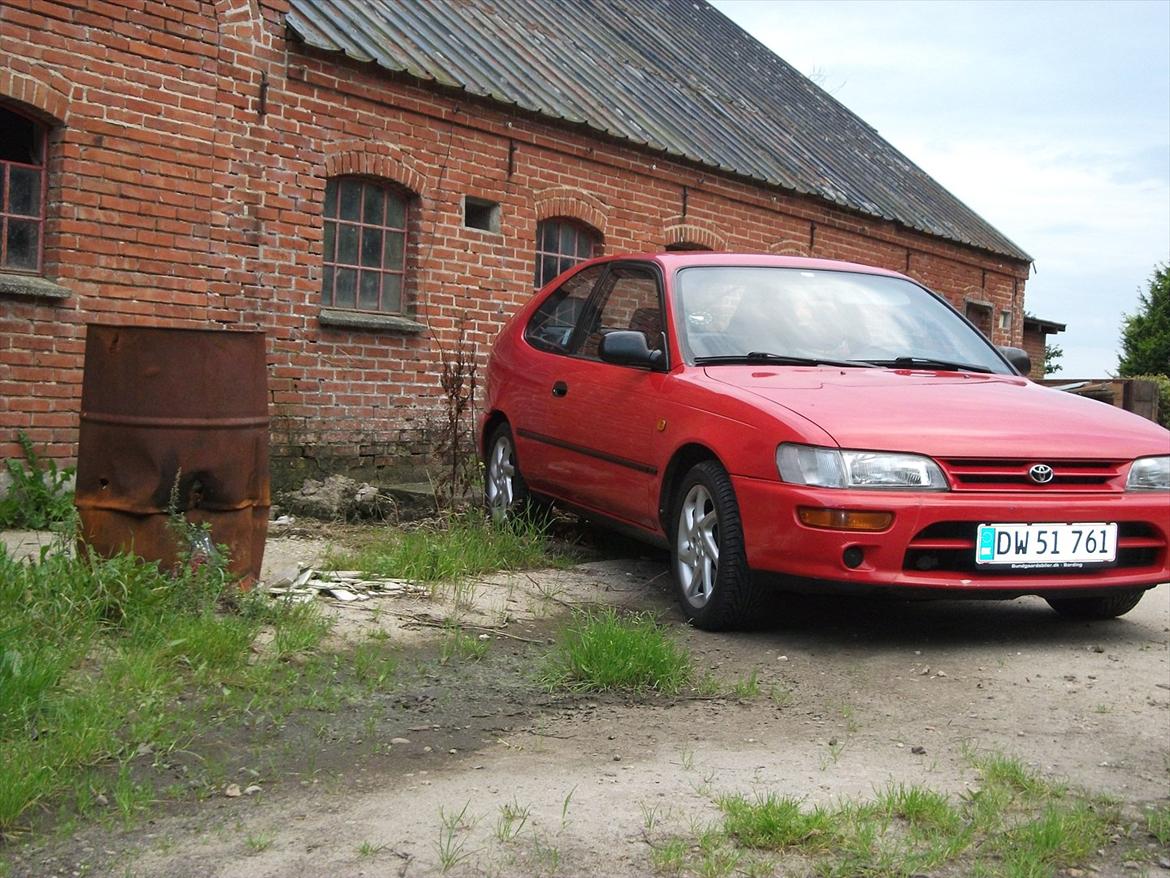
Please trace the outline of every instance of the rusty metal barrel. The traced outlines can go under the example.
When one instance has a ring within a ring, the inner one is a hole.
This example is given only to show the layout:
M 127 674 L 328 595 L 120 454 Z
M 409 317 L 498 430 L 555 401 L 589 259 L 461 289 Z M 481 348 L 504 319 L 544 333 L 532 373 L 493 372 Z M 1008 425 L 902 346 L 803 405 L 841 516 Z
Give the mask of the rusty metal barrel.
M 270 503 L 265 333 L 91 324 L 87 326 L 75 499 L 80 514 L 82 543 L 89 550 L 105 556 L 127 551 L 172 567 L 187 549 L 169 520 L 176 512 L 195 525 L 209 524 L 212 542 L 229 547 L 230 568 L 247 588 L 260 576 Z

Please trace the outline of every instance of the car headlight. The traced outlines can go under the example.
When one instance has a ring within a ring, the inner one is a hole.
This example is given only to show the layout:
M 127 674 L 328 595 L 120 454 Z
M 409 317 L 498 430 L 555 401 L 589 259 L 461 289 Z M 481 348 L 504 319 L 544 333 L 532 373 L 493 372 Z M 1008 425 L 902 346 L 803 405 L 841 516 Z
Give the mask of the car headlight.
M 1155 456 L 1136 459 L 1131 466 L 1126 485 L 1126 491 L 1163 491 L 1170 490 L 1170 456 Z
M 777 468 L 781 479 L 786 482 L 817 487 L 895 490 L 946 491 L 948 486 L 942 471 L 934 461 L 927 457 L 911 454 L 844 450 L 788 443 L 784 443 L 777 448 L 776 457 Z

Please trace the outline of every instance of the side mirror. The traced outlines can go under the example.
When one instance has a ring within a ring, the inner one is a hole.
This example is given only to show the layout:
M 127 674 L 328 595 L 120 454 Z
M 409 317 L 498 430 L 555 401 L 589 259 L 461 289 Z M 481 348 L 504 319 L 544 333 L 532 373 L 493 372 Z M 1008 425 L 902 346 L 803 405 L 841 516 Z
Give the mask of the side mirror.
M 599 354 L 601 361 L 614 364 L 650 368 L 657 368 L 663 364 L 665 358 L 662 350 L 652 350 L 648 347 L 645 336 L 642 332 L 630 330 L 617 330 L 605 334 L 600 341 Z
M 1027 377 L 1031 371 L 1031 363 L 1029 354 L 1024 349 L 1007 346 L 998 346 L 998 350 L 1016 370 L 1022 376 Z

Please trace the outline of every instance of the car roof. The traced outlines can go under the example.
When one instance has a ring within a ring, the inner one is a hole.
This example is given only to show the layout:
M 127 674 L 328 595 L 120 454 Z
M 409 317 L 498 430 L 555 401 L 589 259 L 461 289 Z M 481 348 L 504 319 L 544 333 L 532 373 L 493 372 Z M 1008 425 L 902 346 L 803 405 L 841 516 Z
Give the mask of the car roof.
M 668 273 L 684 267 L 707 266 L 768 267 L 844 271 L 907 278 L 902 273 L 882 268 L 844 261 L 794 256 L 785 256 L 769 254 L 705 251 L 666 251 L 608 255 L 590 260 L 590 264 L 627 260 L 649 261 L 656 262 Z

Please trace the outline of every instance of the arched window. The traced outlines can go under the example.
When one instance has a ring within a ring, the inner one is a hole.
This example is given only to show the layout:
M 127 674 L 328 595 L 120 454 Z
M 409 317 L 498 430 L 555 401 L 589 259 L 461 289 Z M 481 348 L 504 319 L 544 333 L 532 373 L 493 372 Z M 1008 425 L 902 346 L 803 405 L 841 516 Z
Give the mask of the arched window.
M 0 271 L 40 273 L 42 269 L 46 192 L 46 165 L 47 133 L 44 126 L 20 114 L 0 107 Z
M 590 227 L 578 221 L 564 218 L 552 218 L 538 223 L 537 230 L 535 276 L 535 285 L 538 289 L 571 266 L 600 254 L 601 235 Z
M 328 179 L 325 193 L 322 303 L 326 307 L 396 314 L 404 313 L 406 301 L 404 285 L 408 239 L 409 196 L 399 187 L 372 179 L 346 176 Z

